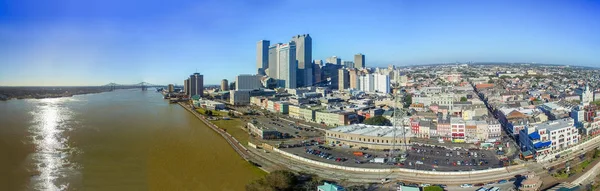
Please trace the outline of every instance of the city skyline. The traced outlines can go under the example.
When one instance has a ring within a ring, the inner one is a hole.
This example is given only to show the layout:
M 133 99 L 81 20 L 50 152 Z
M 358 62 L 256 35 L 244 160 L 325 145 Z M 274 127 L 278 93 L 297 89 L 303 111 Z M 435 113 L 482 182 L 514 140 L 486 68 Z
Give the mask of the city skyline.
M 205 84 L 219 84 L 223 78 L 232 81 L 239 74 L 254 74 L 256 70 L 256 42 L 264 39 L 273 42 L 287 42 L 296 34 L 310 34 L 313 39 L 313 60 L 323 60 L 334 55 L 343 60 L 353 60 L 355 54 L 362 53 L 367 56 L 367 67 L 384 67 L 391 63 L 397 66 L 475 61 L 508 62 L 531 62 L 566 65 L 597 66 L 600 60 L 596 55 L 600 45 L 600 24 L 596 18 L 600 3 L 588 1 L 560 1 L 494 2 L 466 1 L 458 2 L 382 1 L 377 4 L 364 4 L 359 1 L 305 2 L 261 2 L 254 4 L 232 1 L 181 2 L 166 5 L 153 1 L 144 4 L 104 1 L 86 2 L 30 3 L 26 1 L 8 2 L 0 11 L 0 55 L 3 59 L 0 75 L 0 86 L 42 86 L 103 85 L 111 82 L 127 84 L 144 81 L 156 84 L 181 84 L 182 77 L 197 71 L 204 76 Z M 271 15 L 294 6 L 301 7 L 300 11 L 275 17 Z M 338 7 L 341 14 L 318 13 L 325 7 Z M 352 13 L 360 10 L 364 15 Z M 340 30 L 346 28 L 355 30 Z

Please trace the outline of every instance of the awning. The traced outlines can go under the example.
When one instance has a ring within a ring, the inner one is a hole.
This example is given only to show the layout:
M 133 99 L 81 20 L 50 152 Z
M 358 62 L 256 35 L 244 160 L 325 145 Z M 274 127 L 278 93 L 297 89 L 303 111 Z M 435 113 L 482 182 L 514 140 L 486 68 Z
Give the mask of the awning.
M 551 145 L 551 141 L 546 141 L 548 142 L 539 142 L 534 144 L 534 148 L 538 149 L 539 148 L 547 147 Z
M 532 140 L 539 140 L 540 138 L 540 136 L 538 132 L 534 132 L 534 133 L 529 134 L 529 138 Z

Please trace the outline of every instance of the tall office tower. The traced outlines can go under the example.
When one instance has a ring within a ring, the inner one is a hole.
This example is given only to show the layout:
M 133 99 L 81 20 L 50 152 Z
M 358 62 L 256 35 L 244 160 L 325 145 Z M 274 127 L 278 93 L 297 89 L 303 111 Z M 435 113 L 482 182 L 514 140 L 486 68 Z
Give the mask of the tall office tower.
M 184 92 L 187 96 L 188 95 L 190 90 L 188 89 L 190 88 L 189 83 L 189 78 L 185 80 L 184 81 Z
M 326 58 L 326 63 L 329 63 L 337 65 L 341 65 L 341 59 L 336 56 L 331 56 L 333 57 Z
M 263 88 L 261 81 L 261 80 L 263 76 L 261 75 L 257 75 L 241 74 L 236 77 L 236 90 L 249 89 L 258 89 Z
M 292 41 L 287 44 L 283 44 L 277 45 L 277 55 L 278 71 L 277 73 L 279 81 L 279 87 L 292 88 L 297 88 L 296 76 L 297 72 L 296 55 L 296 50 L 295 43 Z
M 353 62 L 351 61 L 341 61 L 341 63 L 344 67 L 349 68 L 353 68 L 355 67 Z
M 278 72 L 278 64 L 277 47 L 282 44 L 280 43 L 279 43 L 269 46 L 268 53 L 268 72 L 266 75 L 270 77 L 275 79 L 279 79 Z
M 313 64 L 312 71 L 313 69 L 313 83 L 316 84 L 321 84 L 323 80 L 322 77 L 322 66 L 321 64 L 317 64 L 316 60 Z
M 349 88 L 349 75 L 347 70 L 343 68 L 338 70 L 338 89 L 340 90 L 344 90 Z
M 265 71 L 269 66 L 269 49 L 270 41 L 266 40 L 262 40 L 257 43 L 257 61 L 256 59 L 257 65 L 257 74 L 262 75 L 266 75 Z
M 168 84 L 168 92 L 170 93 L 174 92 L 174 85 L 172 84 Z
M 348 73 L 349 73 L 349 88 L 354 89 L 359 89 L 359 79 L 358 72 L 357 70 L 353 68 L 354 69 L 350 69 Z
M 361 54 L 357 54 L 355 55 L 354 56 L 354 60 L 355 68 L 365 68 L 365 55 Z
M 374 91 L 376 91 L 382 93 L 390 93 L 390 78 L 388 75 L 378 74 L 373 74 L 374 78 Z
M 221 91 L 225 91 L 229 90 L 229 84 L 227 79 L 223 79 L 221 82 Z
M 312 38 L 307 34 L 303 34 L 301 35 L 297 35 L 291 38 L 294 43 L 295 41 L 296 48 L 297 72 L 297 87 L 312 86 L 313 82 L 312 67 Z
M 191 75 L 190 76 L 189 81 L 190 89 L 190 93 L 188 94 L 190 97 L 196 95 L 203 96 L 203 89 L 204 91 L 203 82 L 203 75 L 198 74 L 200 73 L 195 73 Z

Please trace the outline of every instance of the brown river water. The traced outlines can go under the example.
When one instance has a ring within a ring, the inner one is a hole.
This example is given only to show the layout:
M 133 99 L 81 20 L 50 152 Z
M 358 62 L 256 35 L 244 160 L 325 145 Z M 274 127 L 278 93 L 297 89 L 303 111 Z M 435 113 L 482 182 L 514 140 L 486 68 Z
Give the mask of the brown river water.
M 225 140 L 177 104 L 170 104 L 162 99 L 162 95 L 153 91 L 129 90 L 118 91 L 76 96 L 67 98 L 35 99 L 0 101 L 0 190 L 244 190 L 244 186 L 249 182 L 264 176 L 264 172 L 245 161 L 233 151 Z

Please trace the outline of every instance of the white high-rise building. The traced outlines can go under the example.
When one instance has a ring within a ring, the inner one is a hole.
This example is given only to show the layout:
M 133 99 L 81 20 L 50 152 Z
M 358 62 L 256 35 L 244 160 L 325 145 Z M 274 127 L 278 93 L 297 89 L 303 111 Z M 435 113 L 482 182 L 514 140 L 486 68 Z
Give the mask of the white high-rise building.
M 581 94 L 581 104 L 585 105 L 583 106 L 589 106 L 587 105 L 591 104 L 589 103 L 594 101 L 594 92 L 593 92 L 589 89 L 589 85 L 586 84 L 585 89 L 584 88 Z
M 362 91 L 369 92 L 373 92 L 374 90 L 374 76 L 371 74 L 367 74 L 359 77 L 359 89 Z
M 278 85 L 279 87 L 292 88 L 296 88 L 297 86 L 296 77 L 297 73 L 296 48 L 295 44 L 293 41 L 286 44 L 278 44 L 277 47 L 278 71 L 277 74 L 279 82 Z
M 390 93 L 390 79 L 388 75 L 376 74 L 374 74 L 374 90 L 381 93 Z
M 270 77 L 275 79 L 279 79 L 278 72 L 279 72 L 278 67 L 278 58 L 277 47 L 282 44 L 280 43 L 279 43 L 269 46 L 268 55 L 268 68 L 266 71 L 266 75 Z
M 359 77 L 359 89 L 362 91 L 369 92 L 390 93 L 390 79 L 388 75 L 376 74 L 368 74 Z

